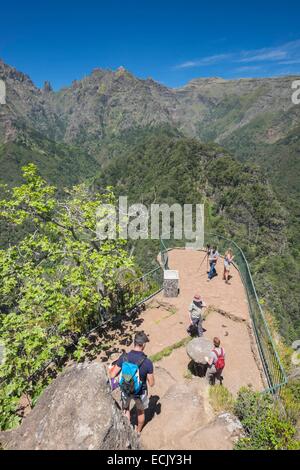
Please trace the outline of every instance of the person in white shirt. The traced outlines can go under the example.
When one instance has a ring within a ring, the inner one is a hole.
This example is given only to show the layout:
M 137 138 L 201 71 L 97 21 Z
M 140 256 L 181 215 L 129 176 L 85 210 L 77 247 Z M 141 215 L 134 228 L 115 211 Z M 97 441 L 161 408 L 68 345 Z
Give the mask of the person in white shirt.
M 188 333 L 192 335 L 192 331 L 194 328 L 197 332 L 198 337 L 199 337 L 203 336 L 203 332 L 202 323 L 203 320 L 202 311 L 206 306 L 205 302 L 204 301 L 199 294 L 195 294 L 192 302 L 189 308 L 189 314 L 190 324 L 187 330 Z
M 230 249 L 226 251 L 224 258 L 224 269 L 223 280 L 225 280 L 225 284 L 229 284 L 230 267 L 232 262 L 234 258 L 233 253 L 231 249 Z

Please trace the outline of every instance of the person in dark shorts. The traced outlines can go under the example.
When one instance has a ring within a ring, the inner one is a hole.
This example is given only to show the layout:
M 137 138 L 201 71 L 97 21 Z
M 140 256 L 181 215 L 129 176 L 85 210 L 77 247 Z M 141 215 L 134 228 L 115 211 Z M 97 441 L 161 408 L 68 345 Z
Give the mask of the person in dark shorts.
M 137 332 L 134 339 L 134 348 L 129 352 L 121 355 L 117 361 L 111 373 L 111 378 L 115 377 L 120 373 L 127 367 L 127 371 L 132 367 L 133 372 L 136 368 L 135 378 L 134 376 L 135 385 L 131 385 L 138 388 L 138 391 L 131 393 L 125 391 L 126 387 L 122 386 L 122 379 L 120 382 L 122 409 L 130 422 L 130 406 L 131 400 L 134 400 L 137 411 L 137 426 L 136 430 L 139 434 L 144 426 L 145 418 L 145 409 L 147 409 L 149 405 L 148 390 L 148 384 L 151 388 L 155 382 L 154 377 L 153 362 L 144 354 L 145 344 L 150 341 L 144 332 Z
M 217 275 L 216 269 L 216 265 L 219 257 L 219 254 L 215 245 L 214 247 L 209 250 L 208 256 L 210 269 L 208 273 L 208 281 L 209 281 L 214 277 Z

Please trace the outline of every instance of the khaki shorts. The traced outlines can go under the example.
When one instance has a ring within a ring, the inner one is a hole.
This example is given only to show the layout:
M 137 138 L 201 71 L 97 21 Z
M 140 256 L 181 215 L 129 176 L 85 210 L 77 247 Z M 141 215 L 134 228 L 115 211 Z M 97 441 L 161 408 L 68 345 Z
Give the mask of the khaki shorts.
M 230 272 L 230 264 L 224 264 L 224 267 L 225 271 Z
M 134 400 L 137 410 L 142 410 L 140 411 L 147 409 L 149 405 L 149 400 L 148 396 L 147 391 L 142 394 L 142 395 L 138 397 L 130 396 L 129 397 L 121 393 L 122 409 L 127 411 L 130 407 L 131 400 Z

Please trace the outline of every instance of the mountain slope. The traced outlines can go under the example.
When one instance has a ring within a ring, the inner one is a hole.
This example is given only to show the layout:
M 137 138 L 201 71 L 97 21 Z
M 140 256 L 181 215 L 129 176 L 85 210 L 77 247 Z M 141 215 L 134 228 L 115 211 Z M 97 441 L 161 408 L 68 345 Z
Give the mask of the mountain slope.
M 0 77 L 5 80 L 7 87 L 7 105 L 0 106 L 0 142 L 12 141 L 17 137 L 20 128 L 36 130 L 49 139 L 73 145 L 79 145 L 101 162 L 103 153 L 102 149 L 104 141 L 117 137 L 126 130 L 167 124 L 180 130 L 187 136 L 196 137 L 205 142 L 215 141 L 229 149 L 238 159 L 256 162 L 268 169 L 280 162 L 279 166 L 284 163 L 285 174 L 284 178 L 276 171 L 271 176 L 275 185 L 284 183 L 283 188 L 293 196 L 300 177 L 297 157 L 300 145 L 296 138 L 299 134 L 300 108 L 292 103 L 292 82 L 299 77 L 283 77 L 260 79 L 225 80 L 216 78 L 193 80 L 180 89 L 170 89 L 150 79 L 142 80 L 135 77 L 122 67 L 115 71 L 96 69 L 88 76 L 57 92 L 53 92 L 48 84 L 41 90 L 35 87 L 28 77 L 0 61 Z M 296 136 L 291 144 L 291 135 Z
M 81 148 L 53 141 L 35 131 L 28 129 L 19 133 L 14 140 L 3 143 L 0 143 L 0 162 L 1 168 L 0 183 L 7 183 L 11 185 L 20 183 L 21 179 L 21 167 L 31 162 L 35 163 L 40 169 L 41 175 L 45 177 L 52 183 L 60 187 L 73 185 L 79 183 L 84 178 L 92 177 L 100 167 L 94 158 Z

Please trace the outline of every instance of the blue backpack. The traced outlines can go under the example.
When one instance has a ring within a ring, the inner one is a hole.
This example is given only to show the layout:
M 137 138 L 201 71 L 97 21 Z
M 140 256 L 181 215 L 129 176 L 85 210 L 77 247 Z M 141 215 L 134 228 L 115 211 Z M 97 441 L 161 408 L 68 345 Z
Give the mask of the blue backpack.
M 141 391 L 142 387 L 142 383 L 140 379 L 139 370 L 140 367 L 146 358 L 145 354 L 137 363 L 129 362 L 127 353 L 123 361 L 121 370 L 120 375 L 119 385 L 122 392 L 127 396 L 132 396 L 139 395 Z

